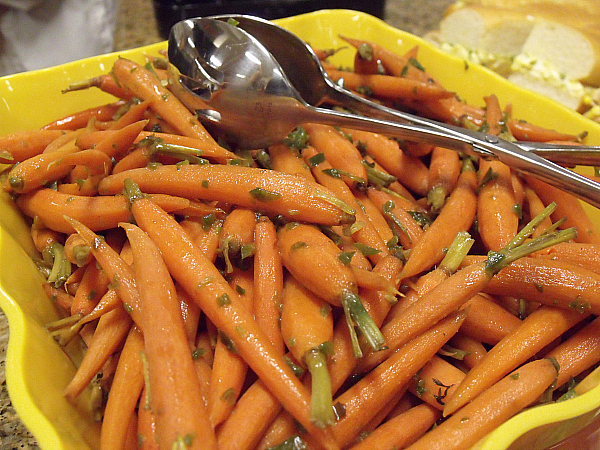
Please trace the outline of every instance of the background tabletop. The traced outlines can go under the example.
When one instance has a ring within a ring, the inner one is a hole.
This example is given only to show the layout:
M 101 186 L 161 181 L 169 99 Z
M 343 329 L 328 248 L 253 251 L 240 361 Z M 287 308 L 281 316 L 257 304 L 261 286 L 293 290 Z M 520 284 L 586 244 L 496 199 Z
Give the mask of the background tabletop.
M 152 0 L 120 0 L 118 2 L 117 24 L 115 32 L 115 51 L 124 50 L 162 41 L 155 15 Z M 446 8 L 451 4 L 453 0 L 386 0 L 384 20 L 391 25 L 402 30 L 421 36 L 427 32 L 436 29 Z M 12 406 L 6 389 L 5 368 L 6 351 L 9 335 L 9 329 L 6 317 L 0 309 L 0 450 L 19 449 L 37 449 L 36 441 L 21 422 Z

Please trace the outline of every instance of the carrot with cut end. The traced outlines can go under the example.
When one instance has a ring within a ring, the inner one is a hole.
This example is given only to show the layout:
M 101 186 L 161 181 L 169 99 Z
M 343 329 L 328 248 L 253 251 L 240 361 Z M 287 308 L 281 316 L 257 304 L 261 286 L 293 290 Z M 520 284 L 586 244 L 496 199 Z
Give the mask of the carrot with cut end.
M 338 397 L 334 401 L 345 405 L 345 415 L 337 421 L 332 430 L 339 445 L 343 446 L 351 442 L 354 437 L 385 403 L 385 399 L 390 398 L 398 388 L 409 382 L 412 377 L 444 344 L 451 336 L 457 332 L 464 317 L 464 311 L 450 315 L 431 328 L 402 347 L 386 360 Z
M 409 78 L 397 77 L 389 75 L 371 74 L 359 74 L 351 72 L 333 69 L 327 69 L 326 71 L 330 78 L 335 82 L 343 80 L 344 88 L 360 92 L 368 91 L 369 95 L 376 98 L 393 100 L 400 99 L 427 101 L 446 98 L 453 97 L 455 94 L 438 85 Z
M 320 437 L 326 447 L 335 448 L 329 435 L 311 424 L 308 393 L 296 378 L 291 369 L 270 343 L 267 337 L 247 311 L 229 299 L 236 294 L 213 264 L 201 254 L 174 219 L 141 195 L 134 185 L 130 185 L 128 189 L 134 216 L 139 226 L 146 231 L 159 246 L 166 263 L 174 277 L 186 290 L 215 326 L 230 337 L 239 353 L 254 371 L 292 414 L 297 418 L 308 431 Z
M 100 183 L 99 192 L 104 195 L 111 195 L 122 191 L 125 179 L 129 178 L 137 184 L 144 193 L 170 193 L 188 198 L 199 198 L 205 200 L 214 200 L 226 202 L 276 215 L 281 214 L 294 220 L 300 220 L 327 225 L 350 223 L 354 221 L 354 211 L 334 196 L 328 189 L 295 176 L 270 170 L 230 165 L 190 165 L 180 166 L 161 166 L 154 169 L 135 169 L 108 176 Z
M 171 448 L 184 445 L 189 449 L 217 448 L 215 436 L 202 398 L 201 389 L 193 362 L 173 281 L 157 245 L 136 225 L 122 223 L 132 247 L 135 276 L 138 286 L 140 302 L 140 317 L 144 340 L 151 390 L 151 406 L 156 418 L 156 438 L 161 448 Z
M 428 404 L 422 404 L 413 407 L 407 411 L 387 421 L 376 429 L 359 443 L 351 447 L 350 450 L 368 450 L 376 448 L 404 448 L 414 442 L 431 428 L 441 416 L 440 412 Z
M 25 160 L 42 153 L 47 146 L 57 138 L 65 133 L 60 130 L 30 130 L 17 132 L 0 137 L 0 163 L 5 164 L 14 164 Z
M 476 176 L 466 163 L 465 167 L 459 178 L 456 186 L 437 217 L 414 245 L 403 270 L 402 277 L 408 278 L 430 268 L 441 261 L 444 257 L 444 249 L 450 246 L 458 233 L 469 230 L 475 218 L 477 201 L 475 190 L 476 186 Z
M 278 242 L 283 264 L 298 282 L 323 299 L 335 306 L 343 306 L 349 327 L 353 333 L 353 326 L 352 321 L 354 321 L 371 347 L 376 350 L 381 349 L 384 343 L 380 331 L 364 308 L 359 296 L 357 283 L 351 268 L 345 264 L 340 256 L 341 251 L 330 239 L 314 226 L 297 223 L 290 223 L 279 229 Z M 358 347 L 355 351 L 360 354 Z
M 234 269 L 234 265 L 242 267 L 245 259 L 251 256 L 254 252 L 254 234 L 256 222 L 256 216 L 254 211 L 246 208 L 236 208 L 230 212 L 224 220 L 220 236 L 219 251 L 225 260 L 227 273 L 231 273 Z
M 143 100 L 152 100 L 151 108 L 166 121 L 176 128 L 183 135 L 200 139 L 209 142 L 214 142 L 214 140 L 197 119 L 172 93 L 168 91 L 152 73 L 143 66 L 125 58 L 118 58 L 113 65 L 112 72 L 120 84 L 130 91 L 137 97 Z
M 461 172 L 461 162 L 458 152 L 440 147 L 436 147 L 432 150 L 428 174 L 428 183 L 427 202 L 435 213 L 439 212 L 442 208 L 447 198 L 453 190 L 457 183 Z
M 265 332 L 276 349 L 283 354 L 284 350 L 284 344 L 280 326 L 280 316 L 281 296 L 283 289 L 283 267 L 277 245 L 277 233 L 274 225 L 268 218 L 263 216 L 257 222 L 255 228 L 255 239 L 256 249 L 254 259 L 254 295 L 253 308 L 255 319 L 259 325 Z
M 70 262 L 78 267 L 82 267 L 94 260 L 89 247 L 78 233 L 72 233 L 67 238 L 64 245 L 66 257 Z
M 310 144 L 318 153 L 322 153 L 327 161 L 331 164 L 334 169 L 341 171 L 342 179 L 351 187 L 357 184 L 364 184 L 367 180 L 367 176 L 366 171 L 362 163 L 362 157 L 357 149 L 348 138 L 344 136 L 332 126 L 311 123 L 302 126 L 308 134 Z
M 411 450 L 419 450 L 456 449 L 469 448 L 495 428 L 532 403 L 550 386 L 557 376 L 557 368 L 551 360 L 544 359 L 531 362 L 522 366 L 495 384 L 441 424 L 430 431 L 415 443 L 407 448 Z
M 582 314 L 577 311 L 545 306 L 536 310 L 523 321 L 520 326 L 489 350 L 487 354 L 476 366 L 471 369 L 462 382 L 448 399 L 444 411 L 444 416 L 450 415 L 465 405 L 499 380 L 508 373 L 535 355 L 534 354 L 573 326 L 586 318 L 588 314 Z
M 144 385 L 143 364 L 140 354 L 144 349 L 144 339 L 138 328 L 132 327 L 129 332 L 122 350 L 120 354 L 119 359 L 104 412 L 100 437 L 100 450 L 123 449 L 126 438 L 128 422 L 134 412 Z

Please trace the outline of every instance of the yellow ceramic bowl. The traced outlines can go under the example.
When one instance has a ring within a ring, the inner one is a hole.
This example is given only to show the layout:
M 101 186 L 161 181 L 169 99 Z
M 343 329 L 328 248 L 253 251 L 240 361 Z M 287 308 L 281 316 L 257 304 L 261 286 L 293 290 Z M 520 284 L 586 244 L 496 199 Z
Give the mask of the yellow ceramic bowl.
M 75 371 L 74 364 L 82 353 L 75 343 L 68 357 L 44 330 L 44 325 L 58 317 L 41 288 L 42 279 L 30 257 L 35 253 L 24 222 L 7 196 L 3 194 L 0 203 L 0 306 L 9 319 L 10 333 L 6 372 L 8 388 L 14 407 L 44 450 L 81 450 L 98 448 L 99 428 L 92 418 L 88 393 L 82 394 L 79 405 L 71 405 L 62 398 L 62 391 Z M 316 47 L 328 48 L 344 46 L 338 34 L 364 38 L 384 45 L 394 51 L 403 52 L 416 45 L 420 46 L 419 59 L 431 74 L 470 103 L 481 105 L 483 96 L 496 93 L 502 105 L 512 103 L 515 117 L 562 131 L 573 133 L 589 132 L 586 143 L 600 145 L 600 126 L 547 99 L 516 87 L 491 72 L 442 53 L 416 37 L 392 28 L 376 18 L 352 11 L 336 10 L 318 12 L 280 20 L 279 23 Z M 73 82 L 107 72 L 118 55 L 142 61 L 144 53 L 154 53 L 167 46 L 162 43 L 139 49 L 87 59 L 44 70 L 0 78 L 0 134 L 35 128 L 75 111 L 111 101 L 111 97 L 94 90 L 61 94 L 61 90 Z M 477 445 L 482 449 L 506 449 L 521 435 L 519 447 L 530 449 L 543 448 L 573 433 L 588 423 L 600 407 L 600 387 L 595 387 L 589 392 L 566 402 L 544 406 L 522 413 L 502 426 Z M 353 54 L 349 49 L 338 53 L 333 60 L 338 64 L 351 65 Z M 590 212 L 596 220 L 600 220 L 600 213 L 591 207 Z

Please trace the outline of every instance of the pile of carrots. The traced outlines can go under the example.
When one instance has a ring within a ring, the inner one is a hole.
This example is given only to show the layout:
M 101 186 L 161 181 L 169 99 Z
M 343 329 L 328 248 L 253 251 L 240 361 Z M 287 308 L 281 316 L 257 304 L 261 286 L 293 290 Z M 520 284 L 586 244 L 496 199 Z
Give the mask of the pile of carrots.
M 2 175 L 2 186 L 30 222 L 46 292 L 64 317 L 46 327 L 61 346 L 79 338 L 86 344 L 85 356 L 64 393 L 72 402 L 87 388 L 96 393 L 102 449 L 249 449 L 288 448 L 467 449 L 523 408 L 577 394 L 577 383 L 600 362 L 600 236 L 577 199 L 533 178 L 522 176 L 500 162 L 478 160 L 429 144 L 395 140 L 373 133 L 310 123 L 298 128 L 277 146 L 243 153 L 212 136 L 169 90 L 164 58 L 150 55 L 146 66 L 120 57 L 109 72 L 65 90 L 98 88 L 115 96 L 114 102 L 61 118 L 41 128 L 0 137 L 0 162 L 10 166 Z M 322 60 L 330 76 L 347 88 L 385 104 L 512 139 L 573 142 L 578 138 L 520 121 L 490 93 L 483 108 L 465 104 L 429 75 L 418 61 L 416 48 L 401 56 L 364 40 L 343 38 L 357 49 L 353 71 L 343 71 Z

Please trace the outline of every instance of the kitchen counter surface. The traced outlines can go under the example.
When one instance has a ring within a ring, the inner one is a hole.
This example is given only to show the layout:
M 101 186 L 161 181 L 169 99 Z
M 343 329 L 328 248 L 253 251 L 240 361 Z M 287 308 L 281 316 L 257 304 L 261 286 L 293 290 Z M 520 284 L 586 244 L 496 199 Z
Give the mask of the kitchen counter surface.
M 161 40 L 151 0 L 120 0 L 118 4 L 117 26 L 115 33 L 115 50 L 118 51 L 150 44 Z M 6 389 L 5 368 L 5 362 L 9 331 L 6 317 L 0 309 L 0 450 L 22 449 L 26 450 L 39 448 L 34 439 L 20 420 L 11 403 Z M 386 4 L 385 17 L 386 22 L 398 28 L 420 36 L 436 28 L 444 11 L 453 2 L 450 0 L 387 0 Z

